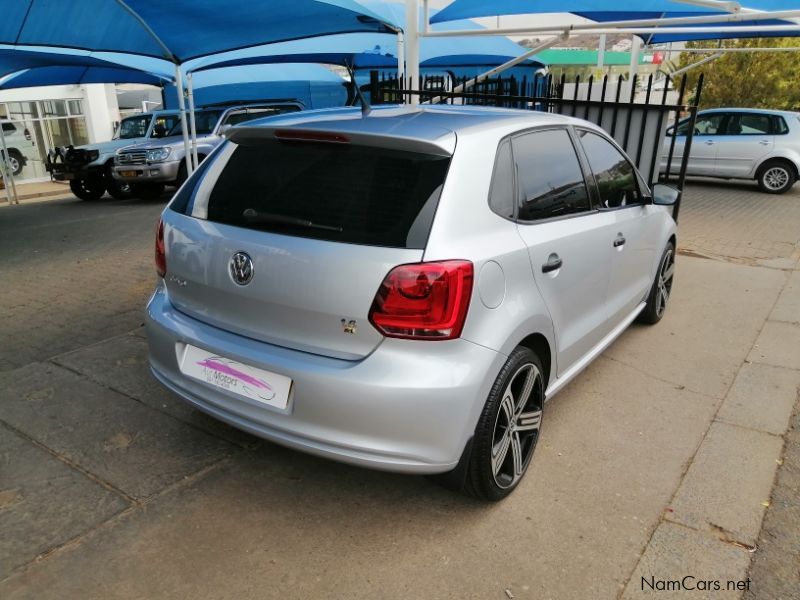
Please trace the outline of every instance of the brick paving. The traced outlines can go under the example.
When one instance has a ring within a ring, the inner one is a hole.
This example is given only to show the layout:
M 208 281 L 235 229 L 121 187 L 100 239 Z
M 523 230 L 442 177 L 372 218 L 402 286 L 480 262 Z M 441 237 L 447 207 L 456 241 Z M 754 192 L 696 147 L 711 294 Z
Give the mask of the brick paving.
M 8 370 L 90 344 L 130 330 L 141 324 L 143 306 L 155 282 L 152 260 L 153 231 L 164 202 L 122 201 L 106 200 L 88 203 L 69 198 L 32 204 L 0 208 L 0 366 L 0 371 Z
M 792 318 L 798 295 L 782 295 L 786 272 L 687 258 L 670 313 L 658 328 L 633 328 L 551 406 L 535 469 L 516 496 L 489 510 L 420 480 L 352 468 L 263 443 L 190 409 L 149 378 L 141 326 L 143 306 L 154 284 L 153 229 L 164 202 L 131 201 L 82 202 L 69 198 L 0 209 L 0 453 L 0 532 L 0 596 L 10 598 L 240 597 L 320 597 L 336 586 L 348 597 L 575 597 L 578 588 L 595 598 L 618 597 L 632 573 L 683 472 L 754 339 L 764 357 L 780 355 L 786 340 L 767 331 L 757 336 L 774 300 L 776 321 Z M 733 185 L 693 182 L 686 191 L 679 243 L 682 252 L 782 268 L 797 253 L 800 189 L 778 198 Z M 725 557 L 687 564 L 706 566 L 709 575 L 742 578 L 750 555 L 743 549 L 673 524 L 671 529 L 705 536 L 706 546 L 695 545 L 677 555 L 694 558 L 706 548 L 726 550 Z M 661 544 L 647 557 L 674 556 L 660 526 L 652 538 Z M 769 579 L 774 558 L 752 572 L 755 581 Z M 529 560 L 530 545 L 548 548 L 535 562 Z M 677 415 L 684 423 L 677 429 L 663 427 Z M 792 514 L 773 523 L 796 527 Z
M 679 235 L 679 246 L 682 251 L 749 264 L 766 266 L 789 267 L 800 258 L 800 248 L 797 241 L 800 222 L 800 183 L 786 194 L 778 196 L 761 193 L 754 183 L 717 181 L 696 179 L 688 182 L 681 209 Z

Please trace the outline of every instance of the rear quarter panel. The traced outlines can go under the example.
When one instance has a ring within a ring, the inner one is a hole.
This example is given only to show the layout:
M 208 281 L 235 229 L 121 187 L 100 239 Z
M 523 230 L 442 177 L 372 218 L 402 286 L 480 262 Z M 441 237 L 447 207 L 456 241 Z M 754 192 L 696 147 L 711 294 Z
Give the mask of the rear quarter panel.
M 489 136 L 485 133 L 472 135 L 460 134 L 425 252 L 424 260 L 468 259 L 474 263 L 475 277 L 469 310 L 462 337 L 508 356 L 527 335 L 538 333 L 546 338 L 554 356 L 552 322 L 534 281 L 527 247 L 518 233 L 516 224 L 497 215 L 489 209 L 488 198 L 496 152 L 501 136 Z M 555 377 L 552 363 L 550 381 Z

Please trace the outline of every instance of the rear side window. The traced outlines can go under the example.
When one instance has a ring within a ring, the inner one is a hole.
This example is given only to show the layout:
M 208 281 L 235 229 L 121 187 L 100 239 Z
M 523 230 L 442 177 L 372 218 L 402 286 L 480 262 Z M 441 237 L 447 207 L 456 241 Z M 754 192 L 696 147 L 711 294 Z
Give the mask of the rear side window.
M 514 167 L 510 141 L 506 140 L 501 143 L 498 149 L 492 180 L 489 201 L 491 210 L 504 218 L 513 219 L 514 203 L 516 197 L 514 183 Z
M 238 146 L 220 175 L 208 199 L 208 220 L 236 226 L 317 239 L 367 245 L 421 249 L 425 247 L 440 193 L 450 161 L 449 157 L 350 144 L 297 141 L 255 140 Z
M 787 124 L 783 117 L 778 115 L 771 116 L 773 127 L 773 133 L 776 135 L 783 135 L 788 133 L 789 131 Z
M 516 163 L 520 197 L 518 218 L 523 221 L 531 221 L 564 216 L 590 210 L 590 201 L 582 170 L 569 134 L 565 129 L 557 129 L 526 134 L 513 139 L 513 155 Z
M 7 134 L 16 132 L 16 127 L 11 123 L 7 123 L 7 122 L 2 124 L 2 126 L 3 132 Z

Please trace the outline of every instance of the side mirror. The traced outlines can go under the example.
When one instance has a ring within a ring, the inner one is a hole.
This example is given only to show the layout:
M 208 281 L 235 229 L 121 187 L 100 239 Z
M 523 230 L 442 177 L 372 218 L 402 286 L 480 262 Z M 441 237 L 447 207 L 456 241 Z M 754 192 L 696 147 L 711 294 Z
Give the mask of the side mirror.
M 679 190 L 671 186 L 658 183 L 653 186 L 653 204 L 663 206 L 672 206 L 676 204 L 681 194 Z
M 218 135 L 223 136 L 231 129 L 232 125 L 228 124 L 224 124 L 219 127 L 218 131 Z
M 675 128 L 676 127 L 672 126 L 666 129 L 666 136 L 669 137 L 670 137 L 674 136 Z

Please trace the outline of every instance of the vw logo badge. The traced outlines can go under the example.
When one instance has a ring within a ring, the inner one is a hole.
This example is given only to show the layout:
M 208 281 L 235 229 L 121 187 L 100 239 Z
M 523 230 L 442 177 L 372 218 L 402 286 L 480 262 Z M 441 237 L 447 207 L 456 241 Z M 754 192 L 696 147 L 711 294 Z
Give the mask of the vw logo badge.
M 229 270 L 232 278 L 235 283 L 242 286 L 247 285 L 253 279 L 254 273 L 254 266 L 251 258 L 246 252 L 238 252 L 232 256 L 229 265 Z

